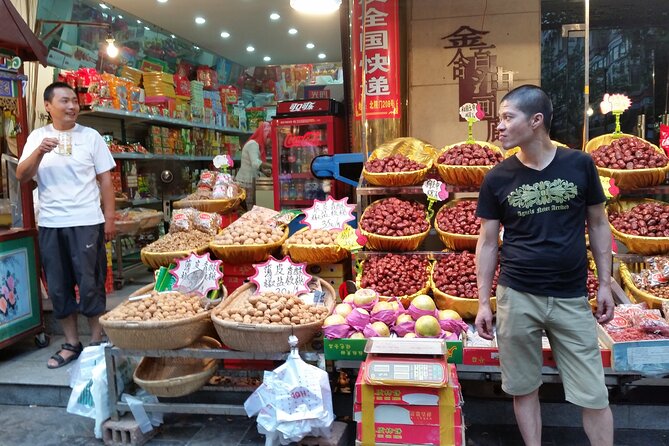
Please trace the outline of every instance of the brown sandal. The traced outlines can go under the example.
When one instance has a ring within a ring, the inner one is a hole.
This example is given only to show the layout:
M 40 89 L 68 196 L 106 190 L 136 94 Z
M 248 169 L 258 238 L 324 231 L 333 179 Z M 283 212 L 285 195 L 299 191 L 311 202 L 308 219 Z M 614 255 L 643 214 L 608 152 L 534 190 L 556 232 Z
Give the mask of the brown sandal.
M 61 345 L 61 350 L 60 350 L 49 358 L 57 362 L 58 365 L 52 366 L 47 363 L 47 368 L 52 369 L 59 368 L 77 359 L 80 355 L 83 350 L 83 346 L 81 342 L 80 342 L 75 346 L 69 343 L 65 343 Z M 73 352 L 74 354 L 66 358 L 59 354 L 64 350 Z

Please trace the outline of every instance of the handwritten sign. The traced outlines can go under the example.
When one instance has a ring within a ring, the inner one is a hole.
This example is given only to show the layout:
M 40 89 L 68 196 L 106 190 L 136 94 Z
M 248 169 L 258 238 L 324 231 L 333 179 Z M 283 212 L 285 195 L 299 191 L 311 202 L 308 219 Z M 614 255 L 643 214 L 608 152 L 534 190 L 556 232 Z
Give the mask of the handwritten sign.
M 221 260 L 212 260 L 208 252 L 200 256 L 192 252 L 187 258 L 177 260 L 177 267 L 169 271 L 176 279 L 174 289 L 184 292 L 194 292 L 205 297 L 211 290 L 219 289 L 219 281 L 223 276 L 220 266 L 222 262 Z
M 310 292 L 308 284 L 311 280 L 312 276 L 306 272 L 306 265 L 301 263 L 297 264 L 287 257 L 280 261 L 270 257 L 265 263 L 254 265 L 256 272 L 249 280 L 257 286 L 256 293 L 269 292 L 297 295 Z
M 449 194 L 444 183 L 438 180 L 434 179 L 428 179 L 423 183 L 422 188 L 423 192 L 427 195 L 428 199 L 438 201 L 442 201 L 448 198 Z
M 479 103 L 464 103 L 459 109 L 459 113 L 462 118 L 468 121 L 472 120 L 475 122 L 479 121 L 485 117 L 485 115 Z
M 304 222 L 308 225 L 310 229 L 343 229 L 346 222 L 353 220 L 354 218 L 352 214 L 354 208 L 353 204 L 347 204 L 348 197 L 338 200 L 333 199 L 330 195 L 325 201 L 318 200 L 314 200 L 313 206 L 304 210 L 305 216 Z
M 351 252 L 355 252 L 363 248 L 364 243 L 359 243 L 359 233 L 355 230 L 349 225 L 345 225 L 343 230 L 339 232 L 335 239 L 335 243 L 345 249 Z
M 611 95 L 606 93 L 603 98 L 602 102 L 600 104 L 600 109 L 602 114 L 606 114 L 610 112 L 617 113 L 621 113 L 628 109 L 631 105 L 631 101 L 627 95 L 621 94 L 615 94 Z

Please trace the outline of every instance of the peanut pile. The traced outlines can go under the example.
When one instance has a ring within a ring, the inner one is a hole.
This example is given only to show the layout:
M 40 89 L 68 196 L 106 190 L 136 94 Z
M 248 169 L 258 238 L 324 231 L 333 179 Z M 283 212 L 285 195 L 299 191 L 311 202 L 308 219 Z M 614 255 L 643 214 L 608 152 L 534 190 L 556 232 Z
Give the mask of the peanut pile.
M 191 317 L 201 313 L 205 311 L 201 304 L 201 298 L 196 295 L 185 295 L 179 292 L 174 291 L 165 293 L 159 293 L 153 290 L 149 296 L 140 300 L 127 302 L 116 308 L 106 315 L 106 319 L 110 321 L 157 321 L 181 319 Z
M 212 313 L 223 319 L 235 322 L 250 324 L 293 325 L 307 324 L 324 320 L 330 312 L 325 306 L 317 306 L 305 304 L 298 296 L 268 292 L 264 292 L 258 295 L 251 295 L 246 299 L 236 303 L 230 308 L 221 309 L 215 308 Z
M 320 229 L 310 229 L 303 232 L 296 233 L 287 240 L 286 244 L 318 245 L 330 245 L 335 244 L 335 240 L 340 231 L 331 229 L 330 230 Z
M 280 241 L 284 234 L 284 230 L 280 228 L 271 228 L 265 223 L 260 223 L 249 221 L 242 225 L 236 225 L 226 228 L 218 235 L 214 239 L 213 243 L 219 245 L 241 245 L 264 244 L 272 244 Z
M 194 250 L 208 245 L 212 238 L 212 235 L 198 230 L 192 230 L 189 232 L 183 232 L 169 233 L 152 243 L 143 248 L 148 252 L 157 253 Z

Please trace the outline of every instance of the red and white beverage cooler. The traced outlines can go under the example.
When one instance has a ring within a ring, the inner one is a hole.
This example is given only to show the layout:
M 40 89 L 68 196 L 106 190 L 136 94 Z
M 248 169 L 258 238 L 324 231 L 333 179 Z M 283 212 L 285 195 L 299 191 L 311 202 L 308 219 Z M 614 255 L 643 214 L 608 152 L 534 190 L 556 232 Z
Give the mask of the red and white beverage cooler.
M 274 206 L 275 210 L 310 207 L 314 199 L 323 199 L 329 194 L 336 198 L 341 198 L 343 186 L 333 181 L 317 179 L 311 174 L 311 164 L 314 158 L 321 155 L 330 155 L 341 153 L 345 139 L 345 128 L 342 116 L 343 110 L 342 104 L 331 99 L 282 101 L 278 103 L 276 116 L 272 121 L 272 157 L 274 186 Z

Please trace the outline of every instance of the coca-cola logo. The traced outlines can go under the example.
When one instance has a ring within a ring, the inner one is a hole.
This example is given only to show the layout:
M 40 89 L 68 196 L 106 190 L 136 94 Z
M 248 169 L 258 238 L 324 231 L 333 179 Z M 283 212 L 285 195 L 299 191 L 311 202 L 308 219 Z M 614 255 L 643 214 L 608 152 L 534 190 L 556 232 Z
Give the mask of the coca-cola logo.
M 292 112 L 296 112 L 309 111 L 314 110 L 316 103 L 311 101 L 307 102 L 295 103 L 290 104 L 289 111 Z
M 285 137 L 283 145 L 286 148 L 308 146 L 320 146 L 325 144 L 320 138 L 320 131 L 312 130 L 302 135 L 297 135 L 289 134 Z

